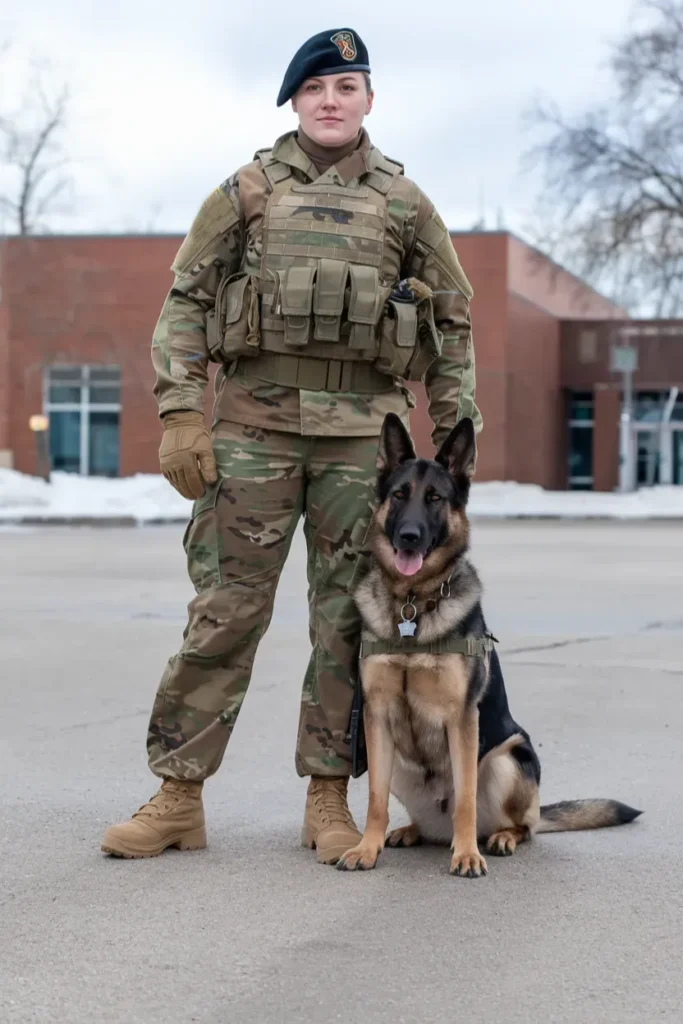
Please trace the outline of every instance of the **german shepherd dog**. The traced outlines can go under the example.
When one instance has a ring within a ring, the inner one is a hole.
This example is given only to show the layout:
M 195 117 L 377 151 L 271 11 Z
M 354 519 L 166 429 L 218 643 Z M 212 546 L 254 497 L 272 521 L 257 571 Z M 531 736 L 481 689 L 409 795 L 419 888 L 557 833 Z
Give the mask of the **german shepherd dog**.
M 383 425 L 378 458 L 377 503 L 370 534 L 371 558 L 366 576 L 353 584 L 353 594 L 362 619 L 361 673 L 369 778 L 369 808 L 363 840 L 338 861 L 341 870 L 372 869 L 384 845 L 409 847 L 423 840 L 452 843 L 451 875 L 474 878 L 487 874 L 486 862 L 477 845 L 483 839 L 487 853 L 506 856 L 533 833 L 597 828 L 630 822 L 641 812 L 610 799 L 569 801 L 542 807 L 539 800 L 540 764 L 528 734 L 511 718 L 501 670 L 481 608 L 482 585 L 468 557 L 469 529 L 466 508 L 476 452 L 473 420 L 463 419 L 449 434 L 433 461 L 417 458 L 409 435 L 398 416 L 389 413 Z M 405 806 L 412 824 L 387 834 L 390 791 Z

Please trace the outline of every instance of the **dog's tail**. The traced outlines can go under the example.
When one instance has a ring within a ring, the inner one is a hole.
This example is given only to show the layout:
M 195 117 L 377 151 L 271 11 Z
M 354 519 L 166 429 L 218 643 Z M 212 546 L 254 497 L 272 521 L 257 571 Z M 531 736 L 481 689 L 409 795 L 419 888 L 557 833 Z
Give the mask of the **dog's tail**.
M 629 823 L 639 816 L 642 812 L 615 800 L 607 799 L 583 799 L 585 800 L 565 801 L 540 807 L 541 817 L 536 832 L 541 833 L 596 829 Z

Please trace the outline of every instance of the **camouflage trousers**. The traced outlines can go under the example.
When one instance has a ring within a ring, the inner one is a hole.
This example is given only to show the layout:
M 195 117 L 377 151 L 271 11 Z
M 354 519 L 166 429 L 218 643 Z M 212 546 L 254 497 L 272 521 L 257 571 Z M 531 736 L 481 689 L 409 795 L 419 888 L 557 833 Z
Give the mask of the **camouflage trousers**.
M 195 503 L 184 541 L 189 573 L 197 594 L 188 607 L 189 617 L 180 651 L 170 659 L 161 679 L 150 722 L 147 745 L 151 770 L 159 776 L 203 780 L 218 770 L 248 687 L 258 644 L 270 623 L 277 584 L 298 522 L 303 513 L 308 556 L 307 566 L 311 655 L 304 681 L 296 753 L 298 775 L 351 775 L 351 759 L 348 731 L 360 634 L 358 614 L 347 589 L 370 521 L 376 473 L 377 438 L 311 437 L 221 422 L 215 426 L 212 436 L 220 481 Z

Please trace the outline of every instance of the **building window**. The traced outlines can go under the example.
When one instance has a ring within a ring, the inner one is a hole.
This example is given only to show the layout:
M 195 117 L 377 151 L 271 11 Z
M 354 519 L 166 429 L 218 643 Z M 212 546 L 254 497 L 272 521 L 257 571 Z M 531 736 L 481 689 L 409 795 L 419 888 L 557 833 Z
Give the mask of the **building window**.
M 667 390 L 651 391 L 639 391 L 634 398 L 634 418 L 633 429 L 635 449 L 635 485 L 652 486 L 658 484 L 680 484 L 683 480 L 683 401 L 676 386 Z
M 575 392 L 570 395 L 569 403 L 568 480 L 569 489 L 578 490 L 591 490 L 593 486 L 593 453 L 594 401 L 592 392 Z
M 579 334 L 578 352 L 579 362 L 584 364 L 589 363 L 593 363 L 597 361 L 598 342 L 598 332 L 594 329 L 582 329 Z
M 637 430 L 635 434 L 636 456 L 636 484 L 650 486 L 660 483 L 660 436 L 658 431 L 648 430 Z
M 85 476 L 118 476 L 119 466 L 120 371 L 117 366 L 52 366 L 46 369 L 44 380 L 44 412 L 49 418 L 49 433 L 51 468 L 60 471 L 75 473 Z

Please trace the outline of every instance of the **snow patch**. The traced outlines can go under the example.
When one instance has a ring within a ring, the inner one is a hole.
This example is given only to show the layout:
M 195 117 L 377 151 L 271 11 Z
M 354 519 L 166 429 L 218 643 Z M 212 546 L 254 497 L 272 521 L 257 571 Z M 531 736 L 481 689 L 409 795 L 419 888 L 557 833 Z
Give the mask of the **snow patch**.
M 77 518 L 81 519 L 130 518 L 137 522 L 188 520 L 193 504 L 179 495 L 161 475 L 141 474 L 119 479 L 87 478 L 60 472 L 52 473 L 50 482 L 8 469 L 0 469 L 0 522 L 29 519 Z M 469 511 L 473 517 L 489 518 L 540 517 L 636 519 L 683 518 L 683 487 L 676 486 L 645 488 L 631 494 L 549 491 L 535 485 L 506 482 L 476 483 L 472 486 Z
M 27 518 L 88 518 L 97 519 L 113 517 L 132 518 L 140 523 L 152 520 L 180 520 L 189 518 L 192 503 L 179 495 L 161 475 L 143 474 L 117 479 L 86 477 L 60 472 L 52 472 L 50 482 L 11 470 L 0 469 L 0 520 Z

